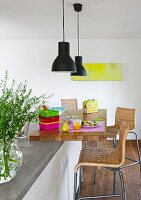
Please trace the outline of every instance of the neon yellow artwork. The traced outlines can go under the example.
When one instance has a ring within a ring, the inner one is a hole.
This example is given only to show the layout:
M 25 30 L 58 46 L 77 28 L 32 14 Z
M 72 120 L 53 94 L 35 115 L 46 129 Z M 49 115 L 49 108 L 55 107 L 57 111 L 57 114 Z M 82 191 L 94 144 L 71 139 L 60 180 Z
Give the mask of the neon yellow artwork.
M 104 81 L 108 80 L 112 81 L 113 80 L 119 80 L 117 81 L 123 80 L 123 65 L 120 63 L 86 63 L 82 65 L 85 67 L 87 74 L 87 76 L 73 76 L 72 75 L 71 80 L 77 81 L 78 79 L 79 81 L 83 80 L 87 81 L 96 80 L 104 80 Z

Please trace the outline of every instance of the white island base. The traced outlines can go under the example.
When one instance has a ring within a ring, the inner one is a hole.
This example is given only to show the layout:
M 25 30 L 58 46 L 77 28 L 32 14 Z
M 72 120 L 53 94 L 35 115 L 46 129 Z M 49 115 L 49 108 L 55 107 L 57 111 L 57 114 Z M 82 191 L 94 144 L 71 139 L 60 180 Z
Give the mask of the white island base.
M 73 190 L 74 166 L 77 164 L 81 147 L 82 146 L 81 142 L 64 142 L 63 144 L 51 160 L 50 162 L 40 175 L 27 193 L 23 199 L 24 200 L 72 200 L 73 198 Z

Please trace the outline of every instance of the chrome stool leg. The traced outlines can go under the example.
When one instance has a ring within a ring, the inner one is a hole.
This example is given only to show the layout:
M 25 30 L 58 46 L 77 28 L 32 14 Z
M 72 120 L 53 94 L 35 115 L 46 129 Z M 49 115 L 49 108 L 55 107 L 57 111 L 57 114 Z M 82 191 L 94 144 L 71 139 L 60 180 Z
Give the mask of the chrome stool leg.
M 77 172 L 75 172 L 74 175 L 74 191 L 73 200 L 76 200 L 77 186 Z
M 133 162 L 132 163 L 128 165 L 123 166 L 123 168 L 136 164 L 139 164 L 140 170 L 140 179 L 141 177 L 141 155 L 139 145 L 137 133 L 133 131 L 129 131 L 128 133 L 131 133 L 135 135 L 136 143 L 137 152 L 138 156 L 138 160 L 135 160 L 127 157 L 125 158 L 129 160 Z
M 117 144 L 117 134 L 115 138 L 113 138 L 113 147 L 116 148 Z
M 121 184 L 121 188 L 122 200 L 126 200 L 126 195 L 124 185 L 124 181 L 123 174 L 120 169 L 117 169 L 117 170 L 119 174 Z
M 141 156 L 139 146 L 138 138 L 137 133 L 133 132 L 136 138 L 136 145 L 137 149 L 138 159 L 140 167 L 140 179 L 141 177 Z
M 81 188 L 82 174 L 82 167 L 80 167 L 79 175 L 79 179 L 78 192 L 78 200 L 80 199 Z
M 94 184 L 96 184 L 96 167 L 94 167 Z
M 113 185 L 113 194 L 117 193 L 116 192 L 115 182 L 116 180 L 116 169 L 114 169 L 113 172 L 114 172 Z
M 81 174 L 81 182 L 83 182 L 83 167 L 82 165 Z

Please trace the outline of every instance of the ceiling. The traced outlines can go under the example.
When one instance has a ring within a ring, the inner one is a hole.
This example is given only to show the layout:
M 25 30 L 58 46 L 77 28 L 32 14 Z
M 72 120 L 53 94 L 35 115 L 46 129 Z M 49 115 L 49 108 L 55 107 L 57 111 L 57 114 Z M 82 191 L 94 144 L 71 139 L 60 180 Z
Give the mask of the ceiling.
M 65 32 L 66 38 L 76 38 L 76 13 L 73 9 L 73 3 L 83 3 L 83 10 L 80 14 L 80 37 L 83 38 L 141 38 L 141 0 L 76 0 L 65 0 Z M 0 0 L 0 38 L 47 38 L 52 39 L 56 38 L 61 40 L 62 36 L 62 0 Z

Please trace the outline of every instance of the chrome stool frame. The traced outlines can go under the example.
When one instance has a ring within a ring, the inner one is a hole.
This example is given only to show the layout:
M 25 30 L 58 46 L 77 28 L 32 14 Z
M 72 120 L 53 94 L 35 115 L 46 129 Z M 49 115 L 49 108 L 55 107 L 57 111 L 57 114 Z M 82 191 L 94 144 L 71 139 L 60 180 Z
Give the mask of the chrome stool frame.
M 113 171 L 114 176 L 113 179 L 113 194 L 102 195 L 92 196 L 83 196 L 79 195 L 81 194 L 81 190 L 82 174 L 82 167 L 80 167 L 79 173 L 79 177 L 78 190 L 77 187 L 77 177 L 78 175 L 76 171 L 74 174 L 74 193 L 73 200 L 90 199 L 106 198 L 117 197 L 122 197 L 122 200 L 127 200 L 126 197 L 126 195 L 124 185 L 124 181 L 123 174 L 121 170 L 121 168 L 105 168 L 112 171 Z M 118 172 L 120 178 L 121 190 L 121 194 L 116 193 L 116 189 L 115 185 L 116 179 L 116 173 Z

